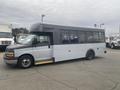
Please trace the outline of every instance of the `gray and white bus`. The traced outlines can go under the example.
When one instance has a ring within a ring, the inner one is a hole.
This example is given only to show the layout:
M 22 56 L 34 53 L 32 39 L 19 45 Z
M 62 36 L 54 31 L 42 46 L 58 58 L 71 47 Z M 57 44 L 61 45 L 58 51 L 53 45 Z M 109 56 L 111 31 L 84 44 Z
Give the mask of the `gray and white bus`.
M 92 59 L 96 56 L 100 56 L 104 55 L 105 52 L 106 54 L 105 47 L 105 34 L 103 29 L 90 28 L 78 27 L 65 26 L 46 24 L 42 24 L 36 23 L 38 24 L 35 24 L 31 27 L 30 34 L 28 35 L 22 40 L 19 42 L 18 40 L 18 44 L 12 45 L 7 47 L 4 57 L 4 61 L 7 62 L 5 63 L 10 65 L 13 64 L 17 65 L 20 67 L 24 68 L 28 68 L 32 66 L 33 65 L 50 63 L 68 60 L 81 58 Z

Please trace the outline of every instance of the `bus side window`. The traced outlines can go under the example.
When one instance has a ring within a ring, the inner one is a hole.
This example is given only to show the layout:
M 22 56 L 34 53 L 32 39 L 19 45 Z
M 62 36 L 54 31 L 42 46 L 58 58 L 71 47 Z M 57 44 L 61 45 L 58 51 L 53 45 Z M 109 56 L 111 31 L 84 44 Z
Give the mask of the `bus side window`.
M 76 31 L 71 31 L 69 35 L 70 39 L 70 43 L 72 44 L 77 43 L 79 43 L 78 36 Z
M 94 39 L 93 36 L 93 32 L 87 32 L 86 36 L 87 34 L 86 38 L 87 36 L 87 42 L 89 43 L 93 43 Z
M 48 44 L 49 42 L 49 37 L 47 36 L 40 36 L 40 43 L 44 43 Z
M 105 40 L 104 32 L 99 32 L 99 42 L 104 42 Z
M 93 38 L 94 42 L 99 42 L 99 32 L 93 32 Z
M 62 43 L 65 44 L 69 44 L 70 43 L 69 38 L 69 34 L 66 32 L 62 32 Z
M 85 43 L 86 41 L 86 33 L 82 31 L 80 31 L 79 34 L 79 43 Z
M 45 46 L 50 44 L 50 40 L 48 36 L 37 36 L 37 41 L 38 45 L 43 46 Z
M 78 37 L 77 36 L 73 36 L 75 37 L 71 38 L 71 43 L 78 43 Z

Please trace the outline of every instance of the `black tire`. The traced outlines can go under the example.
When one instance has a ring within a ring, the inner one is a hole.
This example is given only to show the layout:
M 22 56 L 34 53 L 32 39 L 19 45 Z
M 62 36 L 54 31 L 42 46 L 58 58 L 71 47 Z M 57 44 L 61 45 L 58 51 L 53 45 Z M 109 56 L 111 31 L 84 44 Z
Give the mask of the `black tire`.
M 114 44 L 111 44 L 111 49 L 114 49 L 115 48 Z
M 87 52 L 86 56 L 86 60 L 91 60 L 95 58 L 95 55 L 94 51 L 91 50 Z
M 18 66 L 21 68 L 25 68 L 23 69 L 30 68 L 33 64 L 33 58 L 29 55 L 24 55 L 20 57 L 18 61 Z

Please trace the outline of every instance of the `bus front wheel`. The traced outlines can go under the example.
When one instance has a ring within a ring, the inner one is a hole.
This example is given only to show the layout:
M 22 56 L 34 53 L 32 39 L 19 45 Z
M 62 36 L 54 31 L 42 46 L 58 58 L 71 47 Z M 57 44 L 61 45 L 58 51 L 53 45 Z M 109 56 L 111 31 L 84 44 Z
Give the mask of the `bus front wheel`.
M 95 58 L 95 54 L 93 50 L 89 50 L 86 55 L 86 60 L 90 60 Z
M 27 68 L 30 68 L 33 64 L 33 60 L 31 56 L 27 55 L 24 55 L 20 57 L 18 62 L 18 66 L 21 68 L 25 68 L 23 69 Z

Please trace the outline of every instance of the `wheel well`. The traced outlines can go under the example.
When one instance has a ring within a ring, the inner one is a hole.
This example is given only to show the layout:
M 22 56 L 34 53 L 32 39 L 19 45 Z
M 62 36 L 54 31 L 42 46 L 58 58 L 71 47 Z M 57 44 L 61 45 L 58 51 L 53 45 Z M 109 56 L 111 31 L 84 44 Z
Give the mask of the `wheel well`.
M 93 52 L 95 57 L 95 51 L 93 49 L 89 49 L 86 54 L 86 56 L 88 52 Z
M 23 56 L 30 56 L 32 58 L 33 62 L 34 65 L 34 60 L 35 60 L 33 56 L 34 55 L 28 54 L 24 54 L 18 57 L 18 61 L 20 57 L 21 58 Z

